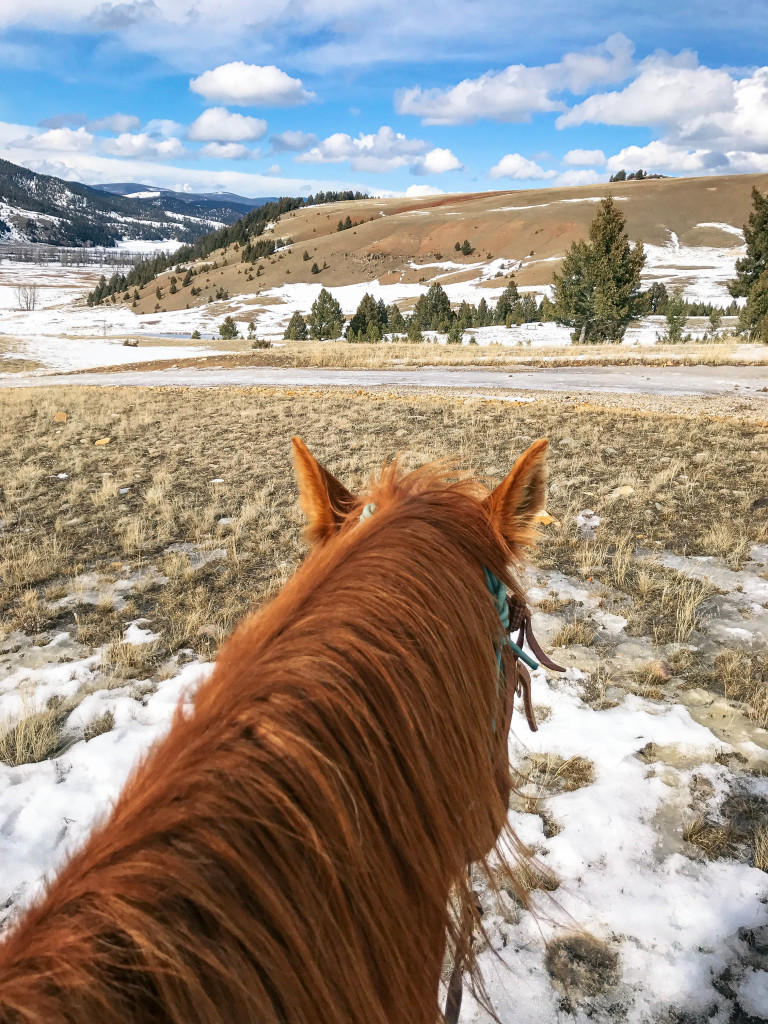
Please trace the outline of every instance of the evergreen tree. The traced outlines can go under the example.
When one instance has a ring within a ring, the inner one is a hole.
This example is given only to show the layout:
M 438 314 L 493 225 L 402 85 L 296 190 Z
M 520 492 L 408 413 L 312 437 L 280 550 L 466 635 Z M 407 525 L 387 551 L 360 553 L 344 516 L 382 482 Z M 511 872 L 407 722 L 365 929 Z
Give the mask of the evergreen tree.
M 539 318 L 541 322 L 553 322 L 555 318 L 554 313 L 554 306 L 548 296 L 544 295 L 539 307 Z
M 350 341 L 360 340 L 363 336 L 368 338 L 371 327 L 378 333 L 377 341 L 381 339 L 382 329 L 380 317 L 380 311 L 378 305 L 371 295 L 366 293 L 363 297 L 355 313 L 348 324 L 345 336 Z M 385 317 L 384 326 L 386 326 L 386 308 L 384 312 Z
M 522 317 L 524 323 L 539 321 L 539 312 L 535 297 L 531 293 L 527 293 L 521 298 L 519 306 Z
M 506 323 L 507 317 L 511 315 L 514 307 L 519 301 L 519 293 L 514 278 L 499 298 L 494 313 L 494 321 L 497 325 Z
M 620 342 L 629 323 L 639 318 L 642 306 L 639 300 L 640 274 L 646 259 L 641 242 L 631 248 L 625 229 L 625 219 L 612 198 L 601 200 L 589 230 L 589 241 L 575 241 L 566 253 L 560 272 L 553 275 L 555 316 L 558 322 L 573 327 L 572 340 L 581 343 Z
M 396 334 L 401 334 L 407 331 L 407 324 L 398 306 L 394 302 L 387 308 L 387 329 L 389 333 Z
M 667 333 L 666 340 L 672 344 L 677 344 L 683 341 L 683 332 L 688 316 L 687 304 L 684 299 L 680 288 L 676 288 L 666 304 L 665 315 L 667 326 Z
M 462 330 L 472 327 L 476 325 L 477 312 L 474 306 L 464 300 L 460 305 L 456 313 L 456 319 Z
M 461 253 L 466 256 L 472 255 L 474 253 L 475 249 L 466 238 L 461 245 Z
M 710 328 L 713 334 L 716 334 L 722 325 L 723 313 L 719 307 L 713 307 L 709 314 L 709 322 Z
M 447 336 L 447 344 L 457 344 L 461 345 L 463 341 L 463 332 L 458 321 L 454 321 L 449 330 Z
M 219 334 L 222 339 L 229 340 L 239 337 L 237 325 L 231 316 L 227 316 L 219 327 Z
M 409 321 L 407 329 L 407 339 L 409 343 L 420 344 L 424 342 L 425 340 L 415 314 Z
M 479 327 L 489 326 L 492 322 L 492 316 L 485 298 L 482 298 L 478 304 L 475 319 L 475 325 Z
M 743 230 L 747 249 L 745 256 L 736 262 L 736 278 L 728 284 L 729 293 L 734 297 L 749 297 L 751 289 L 768 267 L 768 194 L 764 198 L 754 186 L 752 192 L 753 209 Z
M 344 320 L 340 305 L 327 289 L 323 288 L 312 306 L 307 322 L 312 338 L 319 340 L 324 340 L 341 337 Z
M 306 340 L 308 336 L 306 320 L 297 309 L 292 315 L 289 321 L 283 336 L 285 340 Z
M 664 315 L 669 298 L 667 290 L 664 284 L 660 282 L 654 282 L 649 290 L 644 294 L 646 298 L 648 307 L 648 312 L 652 314 Z
M 768 343 L 768 269 L 766 269 L 754 283 L 750 289 L 746 305 L 740 313 L 739 318 L 739 328 L 748 332 L 749 340 L 759 342 Z
M 450 327 L 453 316 L 448 297 L 439 282 L 434 282 L 429 288 L 426 294 L 419 297 L 414 308 L 414 315 L 421 329 L 441 331 L 447 331 Z
M 317 263 L 318 262 L 314 262 L 311 269 L 311 273 L 314 274 L 319 274 L 320 272 L 320 268 Z

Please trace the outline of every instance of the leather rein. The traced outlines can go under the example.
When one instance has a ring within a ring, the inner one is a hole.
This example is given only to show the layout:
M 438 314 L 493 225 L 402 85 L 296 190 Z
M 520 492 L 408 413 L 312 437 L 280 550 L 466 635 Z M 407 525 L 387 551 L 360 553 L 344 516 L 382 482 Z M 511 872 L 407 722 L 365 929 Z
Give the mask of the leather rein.
M 525 601 L 515 596 L 510 596 L 505 586 L 485 567 L 486 580 L 489 591 L 496 602 L 507 639 L 503 646 L 511 651 L 511 671 L 504 673 L 503 649 L 496 648 L 500 679 L 505 688 L 507 700 L 503 735 L 507 737 L 513 712 L 515 696 L 522 698 L 525 715 L 531 732 L 538 731 L 532 700 L 530 668 L 534 671 L 542 665 L 554 672 L 564 672 L 565 668 L 558 665 L 545 654 L 533 633 L 530 610 Z M 449 980 L 443 1017 L 447 1024 L 458 1024 L 463 994 L 463 966 L 461 957 L 457 955 Z M 473 935 L 472 920 L 468 924 L 468 942 L 471 947 Z M 535 656 L 538 662 L 523 650 L 524 643 Z M 471 865 L 467 865 L 470 887 L 472 883 Z M 514 642 L 510 635 L 517 630 L 517 637 Z

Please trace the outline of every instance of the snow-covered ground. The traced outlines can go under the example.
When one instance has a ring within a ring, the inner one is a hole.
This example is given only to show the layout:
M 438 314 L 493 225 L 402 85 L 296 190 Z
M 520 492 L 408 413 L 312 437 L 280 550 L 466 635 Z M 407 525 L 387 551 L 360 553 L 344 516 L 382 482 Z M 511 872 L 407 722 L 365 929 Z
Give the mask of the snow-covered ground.
M 274 341 L 282 338 L 288 320 L 295 310 L 307 315 L 323 283 L 284 284 L 255 296 L 251 292 L 197 308 L 135 316 L 124 304 L 88 307 L 83 300 L 102 272 L 109 274 L 114 268 L 77 268 L 4 262 L 0 263 L 0 324 L 4 335 L 17 340 L 5 354 L 35 360 L 52 369 L 85 369 L 102 365 L 210 354 L 216 346 L 182 346 L 122 347 L 123 339 L 169 337 L 183 342 L 195 331 L 209 341 L 218 338 L 218 327 L 227 314 L 242 322 L 253 319 L 258 336 Z M 688 299 L 726 305 L 731 301 L 725 285 L 745 247 L 681 246 L 673 234 L 667 246 L 646 246 L 647 262 L 642 281 L 646 287 L 658 280 L 670 287 L 681 284 Z M 487 287 L 499 273 L 508 274 L 538 260 L 513 261 L 498 259 L 462 264 L 449 260 L 438 263 L 412 264 L 413 268 L 443 269 L 437 276 L 454 306 L 464 301 L 476 304 L 483 298 L 492 305 L 510 282 L 500 277 L 497 286 Z M 529 345 L 539 347 L 570 345 L 570 329 L 553 324 L 529 324 L 511 328 L 491 327 L 467 332 L 479 344 Z M 346 316 L 353 314 L 366 292 L 387 303 L 412 303 L 429 288 L 429 282 L 381 284 L 377 280 L 330 288 Z M 628 329 L 624 345 L 653 345 L 664 330 L 663 318 L 648 317 Z M 16 289 L 19 284 L 38 284 L 37 309 L 27 312 L 17 309 Z M 173 243 L 129 242 L 120 244 L 133 251 L 153 252 L 157 249 L 173 247 Z M 522 286 L 519 290 L 551 295 L 551 286 Z M 469 271 L 473 277 L 457 283 L 450 278 Z M 703 332 L 690 331 L 696 338 Z
M 731 857 L 708 860 L 683 840 L 683 825 L 698 813 L 717 820 L 722 801 L 735 792 L 755 799 L 768 798 L 768 778 L 742 771 L 737 758 L 755 765 L 768 760 L 768 735 L 730 707 L 728 716 L 710 714 L 695 690 L 663 703 L 608 688 L 603 708 L 586 697 L 591 652 L 584 648 L 582 666 L 557 677 L 540 670 L 533 674 L 533 702 L 540 708 L 538 733 L 529 734 L 523 715 L 515 715 L 510 745 L 512 763 L 523 767 L 537 753 L 564 758 L 588 757 L 594 765 L 594 780 L 576 790 L 544 794 L 547 813 L 560 829 L 545 833 L 542 816 L 512 810 L 509 823 L 561 884 L 554 893 L 534 893 L 538 916 L 523 911 L 507 897 L 498 902 L 479 884 L 486 932 L 492 948 L 480 955 L 493 1003 L 503 1024 L 545 1024 L 560 1019 L 561 996 L 544 965 L 547 941 L 565 931 L 587 933 L 618 954 L 618 976 L 603 994 L 570 993 L 574 1023 L 624 1021 L 628 1024 L 710 1020 L 718 1024 L 747 1019 L 731 1016 L 736 1001 L 758 1021 L 768 1015 L 768 974 L 749 951 L 743 930 L 768 926 L 768 875 Z M 33 648 L 30 639 L 14 633 L 1 647 L 0 722 L 84 690 L 90 691 L 69 717 L 64 730 L 70 745 L 54 759 L 12 768 L 0 763 L 0 927 L 16 914 L 109 809 L 134 764 L 166 732 L 178 701 L 190 708 L 195 690 L 212 668 L 194 661 L 151 690 L 139 681 L 108 689 L 100 665 L 102 649 L 84 658 L 68 633 L 59 633 L 46 648 Z M 648 664 L 650 642 L 625 635 L 626 619 L 601 608 L 606 588 L 554 572 L 538 573 L 529 594 L 533 603 L 549 595 L 577 602 L 589 618 L 612 638 L 615 665 Z M 675 565 L 710 573 L 728 588 L 735 622 L 740 618 L 740 603 L 767 597 L 755 582 L 768 552 L 757 545 L 745 570 L 737 573 L 711 559 L 703 566 Z M 151 622 L 139 620 L 125 628 L 125 642 L 140 644 L 155 640 Z M 536 628 L 542 641 L 563 623 L 557 613 L 537 612 Z M 87 742 L 82 730 L 106 712 L 113 714 L 113 726 Z M 462 1020 L 488 1024 L 488 1018 L 467 995 Z M 84 576 L 78 600 L 97 602 L 102 596 Z M 729 986 L 712 985 L 729 970 Z M 121 597 L 128 595 L 131 582 L 125 579 Z M 657 555 L 664 565 L 674 556 Z

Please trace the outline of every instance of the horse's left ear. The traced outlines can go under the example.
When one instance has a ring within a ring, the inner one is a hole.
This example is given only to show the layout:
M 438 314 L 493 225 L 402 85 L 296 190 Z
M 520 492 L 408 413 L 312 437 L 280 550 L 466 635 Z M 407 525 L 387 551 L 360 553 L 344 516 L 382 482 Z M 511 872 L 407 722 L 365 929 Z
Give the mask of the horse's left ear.
M 536 523 L 545 506 L 547 439 L 543 438 L 536 441 L 518 458 L 510 472 L 485 500 L 485 507 L 490 519 L 512 550 L 534 542 L 536 538 Z
M 299 489 L 300 505 L 309 522 L 305 532 L 308 541 L 313 544 L 321 543 L 328 539 L 338 530 L 346 515 L 355 503 L 356 499 L 335 477 L 316 461 L 300 438 L 293 436 L 292 441 L 295 472 Z

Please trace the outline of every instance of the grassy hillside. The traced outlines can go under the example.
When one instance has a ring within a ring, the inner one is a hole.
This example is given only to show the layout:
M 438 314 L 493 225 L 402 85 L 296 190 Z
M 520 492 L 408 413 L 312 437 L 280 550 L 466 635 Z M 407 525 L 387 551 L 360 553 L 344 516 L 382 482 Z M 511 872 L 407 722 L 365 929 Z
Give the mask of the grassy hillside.
M 383 283 L 428 281 L 438 276 L 446 284 L 477 276 L 476 263 L 504 260 L 493 272 L 504 278 L 514 273 L 519 285 L 546 285 L 571 241 L 585 236 L 599 199 L 610 193 L 621 205 L 631 237 L 655 245 L 667 245 L 676 237 L 682 246 L 737 247 L 742 241 L 736 231 L 747 221 L 752 187 L 768 190 L 768 174 L 681 179 L 662 179 L 578 187 L 439 196 L 420 200 L 370 199 L 290 209 L 278 216 L 274 226 L 261 224 L 264 239 L 291 240 L 291 244 L 254 262 L 242 261 L 247 225 L 243 221 L 175 256 L 183 270 L 206 268 L 183 289 L 176 267 L 139 287 L 136 312 L 183 308 L 203 304 L 222 290 L 228 294 L 257 293 L 286 283 L 319 282 L 330 287 L 377 279 Z M 466 256 L 454 247 L 466 239 L 475 252 Z M 171 273 L 178 278 L 176 294 L 169 294 Z M 498 287 L 499 277 L 489 277 L 487 287 Z M 348 216 L 354 225 L 338 231 Z M 191 296 L 191 286 L 201 291 Z M 155 294 L 160 285 L 162 300 Z

